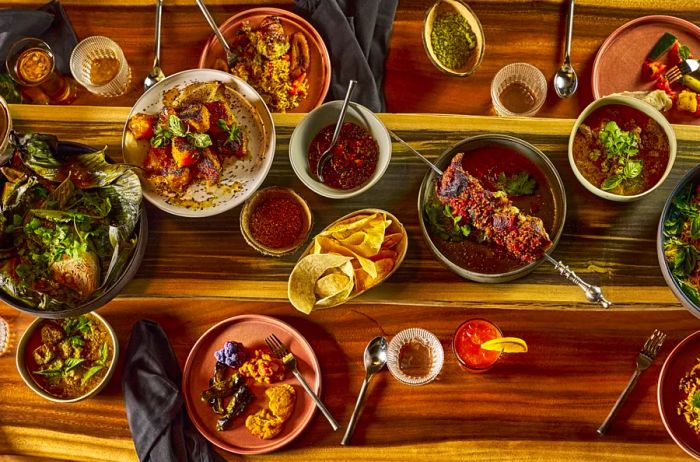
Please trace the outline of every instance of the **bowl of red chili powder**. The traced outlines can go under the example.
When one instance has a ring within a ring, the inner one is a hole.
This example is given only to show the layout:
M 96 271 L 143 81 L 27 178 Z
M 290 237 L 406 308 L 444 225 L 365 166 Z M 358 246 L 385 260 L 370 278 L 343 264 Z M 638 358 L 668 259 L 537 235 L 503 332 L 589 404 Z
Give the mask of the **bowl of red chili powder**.
M 278 257 L 292 253 L 300 248 L 303 243 L 307 240 L 312 226 L 312 214 L 305 200 L 292 189 L 274 186 L 259 190 L 245 203 L 242 209 L 240 219 L 241 232 L 247 243 L 256 250 L 265 255 Z

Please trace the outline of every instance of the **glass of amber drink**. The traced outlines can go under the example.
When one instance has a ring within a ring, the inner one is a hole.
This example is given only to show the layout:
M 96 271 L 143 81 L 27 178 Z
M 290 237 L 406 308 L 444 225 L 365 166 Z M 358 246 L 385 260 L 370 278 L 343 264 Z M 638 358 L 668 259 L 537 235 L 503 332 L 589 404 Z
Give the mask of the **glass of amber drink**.
M 23 87 L 29 89 L 28 93 L 32 99 L 37 100 L 37 94 L 44 93 L 51 104 L 69 104 L 74 101 L 77 95 L 75 81 L 60 74 L 55 68 L 55 57 L 50 47 L 42 40 L 35 38 L 23 38 L 13 44 L 8 53 L 6 60 L 6 66 L 8 73 L 13 80 Z
M 130 80 L 130 69 L 123 52 L 119 45 L 108 37 L 100 36 L 93 36 L 85 39 L 76 46 L 72 53 L 70 61 L 71 72 L 76 81 L 92 93 L 100 96 L 109 97 L 120 96 L 127 91 Z
M 480 345 L 491 339 L 502 338 L 502 332 L 496 325 L 484 319 L 472 319 L 465 322 L 459 326 L 454 335 L 453 342 L 453 351 L 461 367 L 470 372 L 478 373 L 487 371 L 495 365 L 502 355 L 502 351 L 494 351 L 482 349 Z

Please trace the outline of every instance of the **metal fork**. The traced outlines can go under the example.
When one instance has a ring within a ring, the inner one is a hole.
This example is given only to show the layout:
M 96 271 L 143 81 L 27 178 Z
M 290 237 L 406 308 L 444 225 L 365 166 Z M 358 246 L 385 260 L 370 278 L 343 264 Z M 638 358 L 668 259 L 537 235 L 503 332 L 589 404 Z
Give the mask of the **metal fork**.
M 700 61 L 697 59 L 688 59 L 681 61 L 681 63 L 675 66 L 668 70 L 664 73 L 664 77 L 670 82 L 668 83 L 673 83 L 681 79 L 683 75 L 691 73 L 697 71 L 700 67 Z
M 645 370 L 651 365 L 663 343 L 667 336 L 666 334 L 656 329 L 645 343 L 637 358 L 635 371 L 626 387 L 617 400 L 609 414 L 601 426 L 597 429 L 597 433 L 602 436 L 606 433 L 616 415 L 619 409 L 626 399 L 635 385 L 641 374 Z
M 339 427 L 339 425 L 330 412 L 321 401 L 317 395 L 313 391 L 307 383 L 300 372 L 298 371 L 296 358 L 273 333 L 264 340 L 274 355 L 280 359 L 281 359 L 285 366 L 290 369 L 294 375 L 306 392 L 312 399 L 329 422 L 335 432 Z

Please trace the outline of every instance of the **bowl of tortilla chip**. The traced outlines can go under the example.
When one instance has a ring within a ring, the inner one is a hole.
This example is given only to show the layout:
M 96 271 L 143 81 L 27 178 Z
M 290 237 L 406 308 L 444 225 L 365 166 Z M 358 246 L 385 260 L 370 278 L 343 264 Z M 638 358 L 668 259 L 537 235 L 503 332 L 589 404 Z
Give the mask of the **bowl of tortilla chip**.
M 316 309 L 335 307 L 356 297 L 382 282 L 393 274 L 402 262 L 406 254 L 408 241 L 406 230 L 399 220 L 389 212 L 377 209 L 364 209 L 349 214 L 334 222 L 317 235 L 306 249 L 290 274 L 288 285 L 288 297 L 294 307 L 307 314 Z

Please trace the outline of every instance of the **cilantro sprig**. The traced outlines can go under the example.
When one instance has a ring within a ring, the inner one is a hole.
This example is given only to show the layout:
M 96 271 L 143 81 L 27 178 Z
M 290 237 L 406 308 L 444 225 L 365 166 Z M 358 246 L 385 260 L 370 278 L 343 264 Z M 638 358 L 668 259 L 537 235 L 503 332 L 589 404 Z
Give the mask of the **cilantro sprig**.
M 151 139 L 151 145 L 156 148 L 161 147 L 170 143 L 173 137 L 184 137 L 197 148 L 202 149 L 212 145 L 212 141 L 210 137 L 207 133 L 192 133 L 183 121 L 177 115 L 171 114 L 168 119 L 168 127 L 158 127 L 154 135 Z
M 606 161 L 610 166 L 610 170 L 613 174 L 603 181 L 600 189 L 607 190 L 611 190 L 617 187 L 623 182 L 638 177 L 643 172 L 643 161 L 634 158 L 639 152 L 639 137 L 634 131 L 622 131 L 615 121 L 609 121 L 599 133 L 599 139 L 603 146 L 606 157 Z
M 240 141 L 239 136 L 240 138 L 240 131 L 238 126 L 233 122 L 230 127 L 226 124 L 226 121 L 222 119 L 218 119 L 217 123 L 218 127 L 228 133 L 227 139 L 223 143 L 224 145 L 231 144 L 235 141 Z
M 537 184 L 536 180 L 530 176 L 527 172 L 523 171 L 509 177 L 504 173 L 499 174 L 497 178 L 496 185 L 499 189 L 505 192 L 512 197 L 529 195 L 533 194 Z

